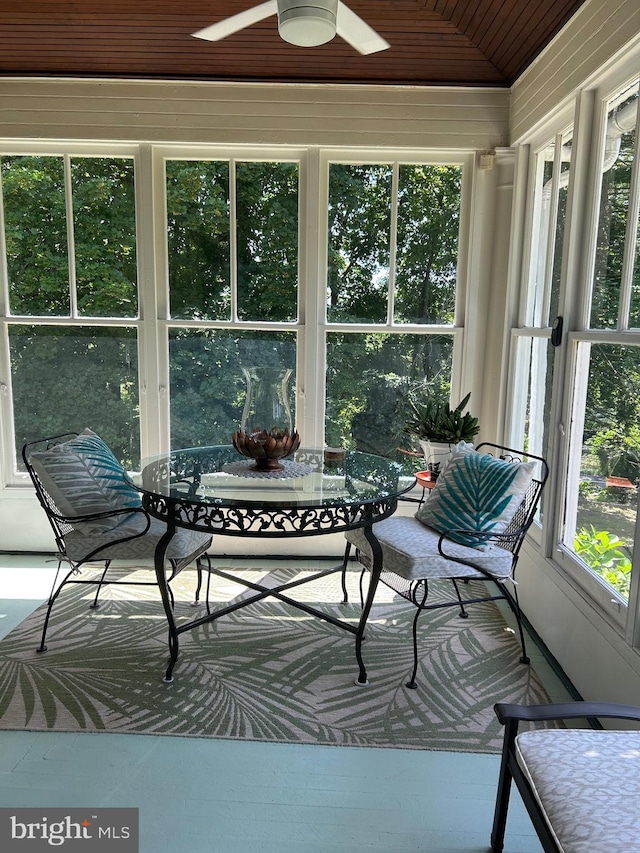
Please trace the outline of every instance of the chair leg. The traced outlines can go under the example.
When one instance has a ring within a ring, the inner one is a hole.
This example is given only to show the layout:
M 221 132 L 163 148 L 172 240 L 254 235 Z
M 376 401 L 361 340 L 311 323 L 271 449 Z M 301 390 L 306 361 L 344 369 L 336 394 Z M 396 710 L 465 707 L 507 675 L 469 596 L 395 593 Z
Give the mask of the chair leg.
M 210 593 L 211 577 L 212 573 L 210 570 L 207 575 L 206 594 L 205 593 L 206 598 L 205 598 L 207 614 L 211 614 L 210 601 Z
M 412 629 L 413 655 L 413 669 L 410 679 L 405 685 L 411 689 L 417 689 L 416 674 L 417 676 L 418 659 L 417 624 L 420 615 L 425 605 L 428 595 L 428 582 L 424 580 L 416 583 L 411 592 L 411 598 L 412 602 L 416 608 L 416 612 L 413 620 Z M 422 593 L 419 599 L 417 594 L 419 588 Z
M 94 600 L 90 605 L 90 609 L 97 609 L 100 607 L 99 596 L 103 583 L 111 562 L 111 560 L 105 560 L 105 567 L 98 583 Z
M 347 541 L 344 554 L 342 566 L 341 577 L 342 590 L 343 594 L 342 604 L 348 604 L 348 594 L 346 580 L 346 571 L 351 549 L 351 543 Z
M 364 608 L 365 599 L 364 594 L 364 580 L 366 572 L 366 568 L 363 566 L 362 570 L 360 574 L 359 582 L 360 604 L 361 608 Z
M 451 578 L 454 587 L 459 604 L 460 608 L 460 614 L 461 618 L 468 618 L 468 614 L 464 606 L 464 604 L 456 579 Z
M 524 632 L 522 624 L 522 616 L 516 589 L 514 589 L 514 594 L 511 594 L 504 584 L 496 582 L 508 603 L 516 619 L 518 628 L 522 652 L 520 659 L 521 664 L 530 664 L 530 659 L 527 654 L 525 640 Z
M 197 557 L 196 561 L 197 579 L 197 583 L 193 603 L 192 601 L 192 606 L 198 606 L 200 603 L 200 593 L 202 585 L 202 574 L 203 570 L 202 565 L 202 560 L 203 556 L 202 554 Z
M 509 758 L 517 732 L 517 721 L 509 720 L 506 724 L 503 745 L 496 801 L 491 836 L 491 853 L 502 853 L 504 845 L 504 840 L 512 780 L 512 776 L 509 767 Z
M 60 593 L 71 576 L 76 573 L 76 569 L 72 567 L 57 588 L 56 590 L 55 586 L 62 563 L 59 559 L 58 567 L 49 599 L 42 632 L 40 645 L 36 649 L 37 652 L 45 652 L 48 648 L 45 642 L 52 608 Z
M 172 569 L 171 574 L 167 582 L 167 589 L 169 597 L 171 610 L 174 610 L 175 606 L 175 600 L 173 592 L 170 584 L 172 579 L 176 576 L 177 570 L 177 562 L 173 559 L 168 559 Z
M 197 584 L 194 601 L 192 602 L 192 606 L 199 606 L 200 602 L 200 594 L 202 583 L 203 561 L 206 560 L 207 566 L 207 579 L 205 597 L 205 604 L 207 609 L 207 613 L 210 613 L 209 595 L 210 591 L 211 573 L 211 561 L 209 555 L 205 552 L 198 557 L 196 562 L 197 568 Z

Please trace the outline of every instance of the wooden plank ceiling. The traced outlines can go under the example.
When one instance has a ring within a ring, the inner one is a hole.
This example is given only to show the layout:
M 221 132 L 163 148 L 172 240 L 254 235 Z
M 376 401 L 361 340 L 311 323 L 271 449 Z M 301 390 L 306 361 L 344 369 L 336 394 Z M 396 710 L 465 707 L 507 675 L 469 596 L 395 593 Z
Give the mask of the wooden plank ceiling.
M 363 57 L 338 37 L 327 44 L 311 48 L 299 48 L 282 41 L 278 35 L 276 17 L 270 17 L 215 44 L 191 37 L 193 32 L 258 4 L 248 0 L 0 0 L 0 76 L 73 76 L 148 79 L 301 82 L 322 83 L 481 86 L 510 86 L 586 0 L 348 0 L 348 6 L 391 44 L 390 49 Z

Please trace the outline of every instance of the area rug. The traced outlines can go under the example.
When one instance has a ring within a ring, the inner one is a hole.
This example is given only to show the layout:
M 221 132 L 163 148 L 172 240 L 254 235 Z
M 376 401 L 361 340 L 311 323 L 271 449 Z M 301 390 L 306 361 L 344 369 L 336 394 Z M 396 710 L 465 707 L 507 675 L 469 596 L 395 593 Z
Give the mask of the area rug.
M 45 653 L 37 653 L 44 612 L 42 606 L 0 642 L 0 728 L 47 731 L 140 733 L 325 744 L 499 753 L 502 731 L 493 712 L 494 702 L 541 702 L 550 701 L 533 668 L 519 663 L 520 644 L 493 603 L 472 606 L 466 620 L 453 607 L 421 615 L 418 690 L 405 687 L 412 664 L 411 629 L 414 608 L 385 587 L 380 589 L 368 625 L 363 651 L 370 684 L 358 687 L 353 635 L 274 599 L 266 599 L 180 636 L 180 654 L 171 685 L 161 681 L 167 661 L 167 625 L 156 587 L 107 587 L 98 610 L 89 609 L 94 588 L 75 585 L 64 590 L 53 609 Z M 296 595 L 346 620 L 358 620 L 357 572 L 349 572 L 353 603 L 340 606 L 339 574 L 299 587 Z M 173 584 L 178 618 L 193 619 L 194 571 L 184 571 Z M 300 572 L 267 565 L 233 569 L 252 581 L 275 583 Z M 214 577 L 210 596 L 213 606 L 247 593 L 237 585 Z M 148 572 L 124 570 L 129 578 L 150 578 Z

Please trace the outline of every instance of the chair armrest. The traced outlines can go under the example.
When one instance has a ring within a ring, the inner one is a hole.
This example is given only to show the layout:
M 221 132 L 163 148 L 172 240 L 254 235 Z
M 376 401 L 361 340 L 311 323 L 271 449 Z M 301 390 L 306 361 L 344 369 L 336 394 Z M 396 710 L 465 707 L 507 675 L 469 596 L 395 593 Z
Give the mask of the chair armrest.
M 492 534 L 488 532 L 484 533 L 476 530 L 470 530 L 459 528 L 454 528 L 441 533 L 438 542 L 438 549 L 441 555 L 450 559 L 455 559 L 444 552 L 443 548 L 447 542 L 454 544 L 460 544 L 450 537 L 453 535 L 462 535 L 468 538 L 477 540 L 479 545 L 487 542 L 491 540 Z
M 456 556 L 447 552 L 445 547 L 447 543 L 458 544 L 450 538 L 451 534 L 459 533 L 471 538 L 478 540 L 478 545 L 483 544 L 487 544 L 493 541 L 503 544 L 512 540 L 517 544 L 519 539 L 523 536 L 526 531 L 520 530 L 510 533 L 493 534 L 489 532 L 483 533 L 478 531 L 474 531 L 459 529 L 453 529 L 441 534 L 437 544 L 439 554 L 446 559 L 453 562 L 470 567 L 490 580 L 494 579 L 490 572 L 475 563 L 471 557 L 467 558 Z M 504 550 L 511 551 L 508 547 Z M 480 555 L 483 552 L 479 550 Z
M 538 722 L 556 720 L 598 717 L 607 718 L 615 718 L 640 721 L 640 707 L 631 705 L 605 702 L 583 701 L 544 704 L 530 706 L 504 703 L 497 703 L 494 708 L 497 717 L 501 724 L 505 725 L 511 721 Z
M 526 533 L 529 528 L 529 524 L 514 531 L 508 532 L 494 533 L 490 531 L 486 532 L 475 530 L 453 528 L 442 533 L 439 540 L 438 545 L 440 552 L 443 556 L 449 556 L 442 552 L 441 546 L 448 541 L 455 542 L 451 537 L 452 534 L 459 534 L 469 538 L 477 539 L 479 544 L 493 541 L 507 543 L 516 541 Z

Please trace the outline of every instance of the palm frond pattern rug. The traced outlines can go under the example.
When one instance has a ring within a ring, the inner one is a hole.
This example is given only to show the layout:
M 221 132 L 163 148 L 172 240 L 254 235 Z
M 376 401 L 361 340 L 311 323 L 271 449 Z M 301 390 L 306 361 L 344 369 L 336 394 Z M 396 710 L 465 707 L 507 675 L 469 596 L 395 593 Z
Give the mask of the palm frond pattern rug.
M 494 702 L 546 702 L 549 698 L 532 667 L 519 663 L 520 644 L 494 604 L 475 605 L 464 620 L 453 607 L 434 611 L 421 616 L 418 690 L 405 687 L 412 664 L 411 625 L 415 609 L 386 588 L 380 589 L 367 628 L 363 650 L 370 684 L 358 687 L 353 635 L 274 599 L 267 599 L 182 635 L 173 684 L 161 681 L 167 661 L 167 626 L 157 587 L 107 587 L 98 610 L 89 609 L 95 589 L 76 585 L 64 589 L 53 610 L 45 653 L 37 653 L 44 612 L 42 606 L 0 642 L 0 728 L 46 731 L 98 731 L 248 739 L 287 742 L 488 752 L 500 752 L 502 731 L 493 714 Z M 340 605 L 339 574 L 299 588 L 298 596 L 356 624 L 359 614 L 356 572 L 352 572 L 353 604 Z M 173 582 L 178 618 L 192 619 L 195 573 L 187 569 Z M 249 565 L 236 571 L 253 581 L 277 583 L 297 573 L 294 569 Z M 239 586 L 214 577 L 210 597 L 213 607 L 247 593 Z

